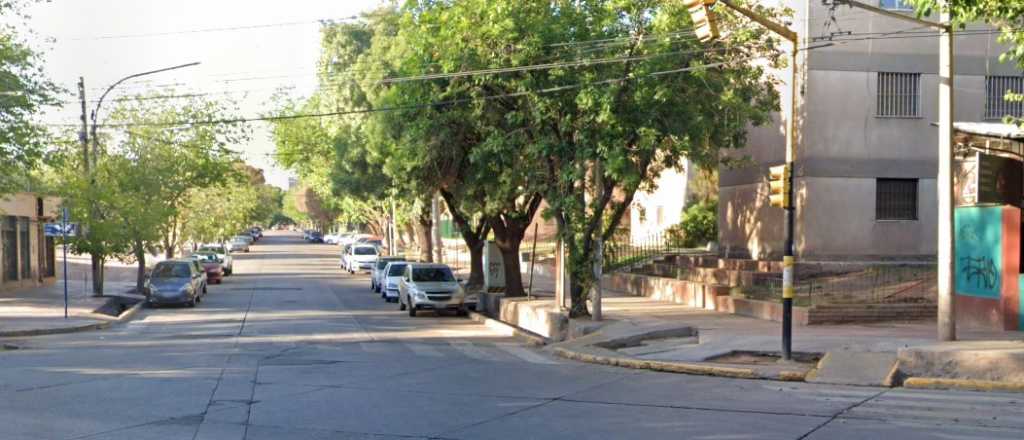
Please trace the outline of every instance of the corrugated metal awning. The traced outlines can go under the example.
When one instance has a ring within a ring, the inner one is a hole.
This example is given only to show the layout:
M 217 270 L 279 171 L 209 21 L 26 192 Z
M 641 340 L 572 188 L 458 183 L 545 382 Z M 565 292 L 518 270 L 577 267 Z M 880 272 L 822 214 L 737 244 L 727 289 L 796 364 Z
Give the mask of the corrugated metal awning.
M 966 134 L 1019 141 L 1024 141 L 1024 129 L 1014 124 L 975 122 L 954 122 L 953 126 L 955 131 Z

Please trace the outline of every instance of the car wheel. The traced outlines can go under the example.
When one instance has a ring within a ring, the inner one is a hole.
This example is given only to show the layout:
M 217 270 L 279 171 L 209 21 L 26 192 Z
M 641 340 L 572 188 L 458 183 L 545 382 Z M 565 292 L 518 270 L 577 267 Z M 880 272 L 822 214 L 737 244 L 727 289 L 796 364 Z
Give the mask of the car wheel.
M 194 308 L 196 306 L 197 302 L 197 297 L 192 297 L 186 304 L 186 306 L 190 308 Z

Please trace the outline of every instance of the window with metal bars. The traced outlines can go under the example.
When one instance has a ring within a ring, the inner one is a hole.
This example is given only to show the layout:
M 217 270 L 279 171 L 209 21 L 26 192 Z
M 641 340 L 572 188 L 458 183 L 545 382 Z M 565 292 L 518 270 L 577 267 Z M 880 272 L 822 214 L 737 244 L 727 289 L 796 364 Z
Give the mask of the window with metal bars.
M 1012 92 L 1018 94 L 1024 93 L 1024 77 L 1018 76 L 988 76 L 986 79 L 986 96 L 985 119 L 1001 119 L 1006 116 L 1010 116 L 1019 118 L 1024 116 L 1024 102 L 1009 101 L 1005 99 L 1008 92 Z
M 915 118 L 920 117 L 920 73 L 915 73 L 878 72 L 877 108 L 876 115 L 880 117 L 907 118 Z
M 876 179 L 876 220 L 917 220 L 918 204 L 918 179 Z

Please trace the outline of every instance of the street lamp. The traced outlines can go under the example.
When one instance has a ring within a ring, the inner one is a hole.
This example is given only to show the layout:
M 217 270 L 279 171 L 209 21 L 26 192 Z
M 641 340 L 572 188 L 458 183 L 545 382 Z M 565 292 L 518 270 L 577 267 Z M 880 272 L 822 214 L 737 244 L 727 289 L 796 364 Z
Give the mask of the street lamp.
M 96 163 L 98 158 L 98 139 L 96 134 L 98 123 L 98 113 L 107 94 L 123 82 L 136 78 L 148 75 L 199 65 L 200 61 L 165 68 L 144 72 L 133 74 L 122 78 L 111 85 L 106 90 L 100 97 L 95 108 L 91 113 L 91 120 L 92 124 L 91 133 L 93 148 L 93 162 Z
M 86 174 L 90 176 L 90 163 L 88 151 L 88 140 L 87 131 L 92 137 L 92 164 L 98 164 L 98 138 L 97 134 L 98 114 L 104 99 L 115 87 L 126 81 L 143 76 L 189 67 L 199 65 L 199 61 L 185 64 L 133 74 L 120 79 L 107 88 L 98 101 L 96 106 L 91 115 L 92 126 L 91 131 L 87 130 L 86 121 L 86 108 L 84 79 L 80 78 L 78 86 L 82 112 L 81 119 L 83 125 L 80 134 L 83 152 L 83 164 Z M 93 277 L 93 295 L 98 296 L 102 295 L 103 272 L 101 259 L 93 252 L 91 256 L 91 270 Z M 91 210 L 91 215 L 96 217 L 97 213 L 94 205 Z M 90 185 L 94 185 L 94 180 L 90 178 Z

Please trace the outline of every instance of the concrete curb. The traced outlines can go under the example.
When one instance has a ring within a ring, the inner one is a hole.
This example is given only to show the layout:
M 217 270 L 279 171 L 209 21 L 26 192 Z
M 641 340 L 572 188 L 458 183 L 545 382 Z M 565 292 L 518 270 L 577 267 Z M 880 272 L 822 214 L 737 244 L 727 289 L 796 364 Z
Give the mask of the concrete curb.
M 1011 392 L 1024 392 L 1024 383 L 1020 382 L 1011 382 L 980 380 L 919 377 L 909 377 L 904 380 L 903 387 L 914 389 L 951 389 L 973 391 L 983 391 L 996 392 L 1000 391 Z
M 627 368 L 695 375 L 748 379 L 762 379 L 786 381 L 804 381 L 806 373 L 795 371 L 782 371 L 776 376 L 769 376 L 761 374 L 753 369 L 691 363 L 659 361 L 644 360 L 622 357 L 600 355 L 575 351 L 560 347 L 551 350 L 554 354 L 567 359 L 602 365 L 607 365 Z
M 133 318 L 144 305 L 146 301 L 140 301 L 128 309 L 113 320 L 80 325 L 76 326 L 35 329 L 0 331 L 0 337 L 26 337 L 73 333 L 87 331 L 105 329 L 113 325 L 125 322 Z
M 524 339 L 533 346 L 543 346 L 549 343 L 548 339 L 529 331 L 496 319 L 494 319 L 475 311 L 468 311 L 468 315 L 471 320 L 482 323 L 488 327 L 496 330 L 509 332 L 516 336 Z

